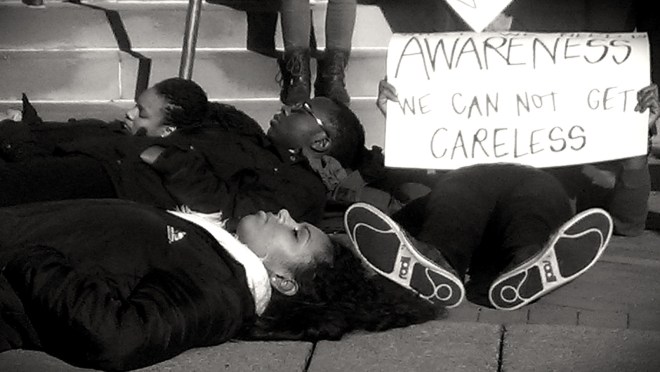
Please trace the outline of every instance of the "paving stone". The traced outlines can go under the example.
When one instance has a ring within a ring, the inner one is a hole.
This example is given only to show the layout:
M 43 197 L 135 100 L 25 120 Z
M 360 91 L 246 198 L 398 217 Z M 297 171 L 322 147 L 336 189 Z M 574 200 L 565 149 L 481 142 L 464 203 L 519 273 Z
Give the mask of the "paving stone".
M 529 313 L 528 324 L 542 324 L 565 325 L 577 325 L 577 310 L 574 308 L 546 305 L 538 302 L 527 306 Z
M 660 267 L 655 266 L 660 262 L 658 258 L 659 251 L 647 253 L 656 257 L 645 259 L 639 259 L 629 256 L 634 255 L 631 251 L 618 253 L 625 254 L 625 258 L 621 256 L 617 257 L 610 256 L 602 259 L 589 270 L 574 281 L 541 298 L 539 303 L 599 311 L 599 310 L 626 312 L 636 305 L 655 309 L 660 312 Z M 658 236 L 646 235 L 643 241 L 646 247 L 658 247 Z M 634 283 L 635 290 L 631 290 L 631 283 Z
M 578 310 L 578 325 L 603 328 L 618 328 L 623 329 L 628 328 L 628 314 L 623 312 L 602 311 L 584 310 Z
M 483 323 L 500 324 L 526 324 L 529 316 L 527 307 L 522 308 L 514 311 L 503 311 L 495 309 L 487 308 L 481 308 L 479 314 L 479 322 Z
M 407 371 L 497 371 L 500 334 L 500 326 L 474 323 L 458 323 L 443 321 L 435 321 L 424 324 L 380 333 L 353 335 L 345 338 L 339 342 L 318 342 L 308 370 L 309 372 L 356 371 L 400 372 Z
M 647 309 L 641 308 L 631 310 L 629 314 L 629 328 L 634 329 L 642 329 L 660 331 L 660 311 L 654 311 Z
M 645 262 L 646 266 L 652 266 L 660 269 L 660 261 L 657 256 L 658 248 L 655 244 L 648 244 L 660 236 L 660 232 L 647 230 L 641 236 L 631 237 L 613 236 L 608 247 L 601 258 L 601 261 L 626 263 L 625 259 L 639 258 L 649 260 Z M 651 198 L 649 202 L 651 210 L 656 210 L 660 212 L 660 204 L 657 199 L 658 195 L 654 194 L 655 198 Z M 660 169 L 660 159 L 649 163 Z M 637 263 L 640 261 L 633 261 Z
M 597 371 L 610 372 L 619 371 L 654 372 L 660 370 L 660 332 L 594 328 L 588 327 L 574 327 L 539 325 L 511 325 L 505 331 L 502 358 L 502 371 L 512 372 L 523 371 Z
M 231 342 L 216 346 L 189 350 L 169 360 L 151 366 L 136 370 L 143 372 L 157 372 L 161 371 L 176 372 L 202 372 L 215 371 L 238 372 L 289 372 L 304 371 L 307 361 L 311 354 L 312 344 L 305 342 Z M 12 350 L 0 354 L 0 371 L 23 372 L 60 372 L 93 371 L 93 369 L 78 368 L 42 352 L 19 350 Z
M 65 372 L 94 371 L 91 369 L 86 369 L 75 367 L 43 352 L 24 350 L 11 350 L 0 353 L 0 371 L 23 372 Z
M 474 304 L 468 301 L 463 301 L 463 303 L 457 307 L 447 310 L 447 316 L 446 320 L 456 322 L 477 322 L 479 318 L 480 306 Z
M 304 371 L 312 350 L 312 344 L 305 342 L 235 342 L 212 347 L 196 349 L 187 351 L 172 359 L 140 370 L 142 372 L 157 372 L 161 371 L 176 372 L 200 372 L 215 371 L 238 372 L 289 372 Z

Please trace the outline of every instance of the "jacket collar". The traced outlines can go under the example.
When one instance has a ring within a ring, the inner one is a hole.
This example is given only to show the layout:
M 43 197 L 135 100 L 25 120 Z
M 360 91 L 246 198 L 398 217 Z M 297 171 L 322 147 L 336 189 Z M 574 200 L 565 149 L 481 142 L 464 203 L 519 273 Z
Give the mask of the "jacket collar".
M 246 246 L 224 228 L 223 224 L 220 220 L 220 214 L 206 214 L 189 211 L 167 211 L 170 213 L 184 219 L 197 225 L 209 232 L 224 249 L 237 261 L 245 268 L 246 277 L 248 286 L 254 301 L 256 314 L 259 316 L 264 312 L 271 298 L 272 290 L 268 274 L 261 260 Z

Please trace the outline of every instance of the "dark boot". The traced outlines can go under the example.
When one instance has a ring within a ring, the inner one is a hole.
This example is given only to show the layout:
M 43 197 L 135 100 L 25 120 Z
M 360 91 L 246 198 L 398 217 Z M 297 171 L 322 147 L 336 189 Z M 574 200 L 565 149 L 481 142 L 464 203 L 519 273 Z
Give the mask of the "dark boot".
M 309 99 L 311 88 L 310 61 L 310 53 L 308 49 L 297 49 L 289 51 L 285 51 L 283 59 L 279 60 L 280 71 L 282 75 L 280 99 L 285 105 L 292 105 Z
M 349 57 L 349 51 L 339 50 L 326 50 L 322 60 L 318 61 L 317 77 L 314 85 L 315 91 L 315 97 L 324 96 L 341 102 L 348 105 L 350 101 L 350 97 L 345 88 L 345 69 L 347 65 Z

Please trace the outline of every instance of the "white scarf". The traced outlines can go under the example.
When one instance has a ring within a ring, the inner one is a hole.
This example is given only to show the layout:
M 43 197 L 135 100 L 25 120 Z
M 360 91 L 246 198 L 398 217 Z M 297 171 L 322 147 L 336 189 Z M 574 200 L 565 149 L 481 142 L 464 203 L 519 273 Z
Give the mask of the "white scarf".
M 246 246 L 224 228 L 224 224 L 220 218 L 222 213 L 207 214 L 191 211 L 184 207 L 182 211 L 167 211 L 170 213 L 193 223 L 201 227 L 210 233 L 224 248 L 227 252 L 245 268 L 247 283 L 255 303 L 256 314 L 259 315 L 263 314 L 271 298 L 271 287 L 268 274 L 261 260 Z

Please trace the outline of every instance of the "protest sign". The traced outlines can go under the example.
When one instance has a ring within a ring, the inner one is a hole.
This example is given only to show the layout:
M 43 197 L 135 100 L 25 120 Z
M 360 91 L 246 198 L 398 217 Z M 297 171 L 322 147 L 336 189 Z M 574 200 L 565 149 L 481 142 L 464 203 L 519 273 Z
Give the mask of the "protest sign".
M 649 46 L 646 33 L 605 34 L 581 33 L 547 34 L 507 32 L 491 33 L 394 34 L 389 45 L 387 64 L 388 81 L 398 90 L 399 102 L 389 102 L 385 141 L 386 165 L 392 167 L 435 169 L 451 169 L 479 163 L 514 162 L 539 167 L 562 166 L 618 159 L 646 154 L 648 113 L 634 112 L 637 91 L 650 84 Z

